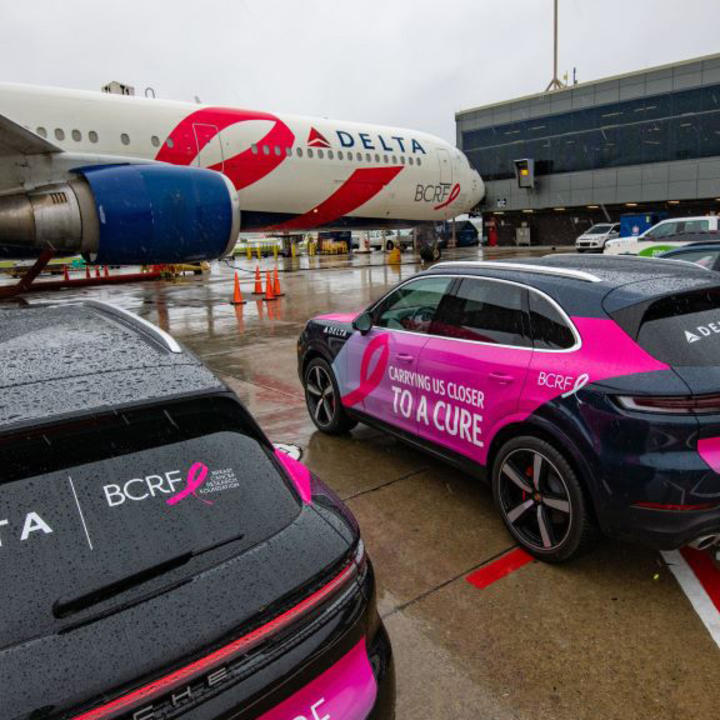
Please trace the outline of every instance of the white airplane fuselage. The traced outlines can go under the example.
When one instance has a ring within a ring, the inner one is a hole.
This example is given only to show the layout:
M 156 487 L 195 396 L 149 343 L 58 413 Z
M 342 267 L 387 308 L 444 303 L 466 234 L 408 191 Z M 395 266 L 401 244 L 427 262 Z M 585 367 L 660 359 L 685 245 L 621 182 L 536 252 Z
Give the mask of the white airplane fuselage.
M 59 150 L 54 153 L 0 154 L 0 196 L 69 179 L 78 167 L 102 164 L 163 162 L 181 166 L 209 168 L 225 175 L 236 189 L 240 212 L 240 224 L 242 231 L 291 232 L 320 228 L 406 226 L 451 218 L 472 209 L 484 196 L 483 181 L 459 150 L 438 137 L 412 130 L 358 123 L 100 93 L 0 84 L 0 115 L 46 140 Z

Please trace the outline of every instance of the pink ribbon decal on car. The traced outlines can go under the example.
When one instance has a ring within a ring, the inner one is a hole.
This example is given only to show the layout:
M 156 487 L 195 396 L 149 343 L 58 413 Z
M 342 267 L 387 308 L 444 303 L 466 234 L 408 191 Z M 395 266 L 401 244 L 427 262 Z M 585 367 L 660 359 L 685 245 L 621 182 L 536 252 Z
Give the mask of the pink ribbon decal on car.
M 366 348 L 362 357 L 360 375 L 361 379 L 358 387 L 342 397 L 342 402 L 347 406 L 353 406 L 365 399 L 382 381 L 389 358 L 389 334 L 380 334 L 370 341 Z M 379 349 L 379 355 L 378 360 L 371 373 L 369 369 L 371 361 Z
M 203 485 L 207 477 L 208 471 L 208 467 L 204 464 L 200 462 L 195 462 L 188 471 L 186 487 L 165 501 L 169 505 L 175 505 L 189 495 L 193 495 L 202 502 L 206 504 L 213 504 L 212 501 L 205 500 L 197 496 L 197 492 Z

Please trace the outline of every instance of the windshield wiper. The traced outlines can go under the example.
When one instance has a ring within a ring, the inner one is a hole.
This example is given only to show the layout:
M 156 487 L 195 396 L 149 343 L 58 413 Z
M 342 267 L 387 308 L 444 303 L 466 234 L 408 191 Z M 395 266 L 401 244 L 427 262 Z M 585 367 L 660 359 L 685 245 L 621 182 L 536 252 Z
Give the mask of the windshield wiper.
M 244 537 L 244 533 L 198 550 L 184 552 L 174 557 L 144 568 L 138 571 L 111 582 L 83 589 L 79 594 L 66 595 L 57 599 L 53 605 L 53 615 L 59 619 L 70 616 L 125 592 L 184 565 L 194 558 L 240 540 Z

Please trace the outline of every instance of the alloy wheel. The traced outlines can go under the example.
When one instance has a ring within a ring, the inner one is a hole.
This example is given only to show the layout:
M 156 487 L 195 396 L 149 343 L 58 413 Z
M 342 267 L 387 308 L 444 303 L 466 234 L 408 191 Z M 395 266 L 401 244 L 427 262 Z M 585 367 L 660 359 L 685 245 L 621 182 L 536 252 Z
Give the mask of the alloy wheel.
M 561 546 L 570 533 L 573 521 L 573 509 L 567 484 L 555 465 L 543 454 L 535 450 L 517 449 L 508 454 L 500 467 L 499 498 L 501 508 L 507 523 L 523 544 L 540 551 L 550 552 Z
M 336 400 L 334 386 L 331 377 L 323 367 L 316 365 L 310 369 L 306 379 L 307 401 L 310 412 L 317 424 L 324 427 L 332 424 L 336 409 Z

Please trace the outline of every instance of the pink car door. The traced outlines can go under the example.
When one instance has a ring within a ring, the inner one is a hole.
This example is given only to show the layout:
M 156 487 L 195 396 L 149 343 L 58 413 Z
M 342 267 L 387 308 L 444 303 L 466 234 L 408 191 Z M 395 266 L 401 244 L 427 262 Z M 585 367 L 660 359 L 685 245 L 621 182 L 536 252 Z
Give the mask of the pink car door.
M 373 327 L 365 336 L 357 331 L 348 340 L 343 349 L 344 359 L 341 386 L 343 404 L 414 435 L 416 428 L 416 399 L 418 391 L 424 388 L 416 367 L 420 354 L 429 337 L 428 333 L 435 318 L 436 311 L 451 283 L 451 278 L 439 276 L 426 276 L 411 280 L 392 291 L 372 310 Z
M 463 277 L 458 281 L 438 312 L 420 356 L 417 373 L 425 378 L 431 390 L 417 399 L 417 433 L 424 439 L 484 464 L 490 443 L 497 429 L 516 413 L 532 356 L 532 342 L 530 337 L 526 289 L 514 283 L 489 278 Z

